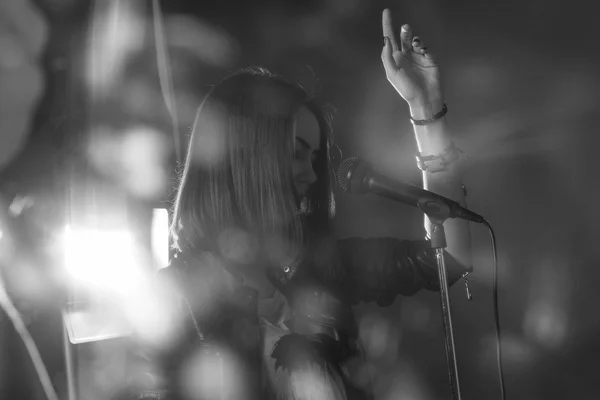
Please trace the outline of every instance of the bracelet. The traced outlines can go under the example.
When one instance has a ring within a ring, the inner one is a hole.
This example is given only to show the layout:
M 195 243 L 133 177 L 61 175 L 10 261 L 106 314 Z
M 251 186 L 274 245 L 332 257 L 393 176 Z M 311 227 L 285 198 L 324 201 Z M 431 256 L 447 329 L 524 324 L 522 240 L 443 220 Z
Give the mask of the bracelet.
M 420 170 L 425 171 L 432 173 L 439 172 L 445 170 L 447 165 L 449 165 L 457 160 L 465 153 L 460 149 L 452 142 L 441 154 L 435 155 L 422 156 L 420 155 L 416 156 L 417 161 L 417 165 Z
M 444 103 L 444 104 L 441 111 L 433 116 L 433 117 L 429 119 L 417 120 L 411 117 L 410 118 L 411 122 L 415 125 L 419 125 L 420 126 L 429 124 L 434 122 L 442 118 L 447 114 L 448 110 L 446 103 Z

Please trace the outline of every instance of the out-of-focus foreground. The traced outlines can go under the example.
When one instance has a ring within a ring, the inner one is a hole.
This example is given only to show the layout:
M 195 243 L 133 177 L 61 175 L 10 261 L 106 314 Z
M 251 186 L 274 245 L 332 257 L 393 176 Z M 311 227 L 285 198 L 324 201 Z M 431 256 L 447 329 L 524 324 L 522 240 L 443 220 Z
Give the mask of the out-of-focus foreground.
M 381 59 L 380 11 L 389 6 L 398 22 L 410 23 L 441 61 L 452 133 L 469 158 L 465 173 L 469 207 L 487 218 L 497 231 L 500 259 L 500 306 L 508 399 L 599 398 L 595 375 L 600 348 L 600 317 L 593 311 L 600 300 L 596 222 L 600 222 L 597 159 L 600 91 L 599 58 L 591 39 L 600 37 L 594 14 L 572 1 L 568 9 L 558 2 L 432 1 L 404 2 L 343 0 L 202 2 L 174 0 L 159 2 L 145 1 L 3 0 L 0 6 L 0 270 L 6 290 L 31 333 L 60 396 L 67 396 L 63 317 L 69 320 L 66 336 L 83 348 L 76 361 L 90 373 L 79 377 L 94 395 L 120 385 L 123 365 L 119 341 L 134 327 L 152 327 L 149 343 L 167 342 L 170 334 L 159 304 L 153 304 L 148 276 L 167 261 L 166 216 L 197 107 L 210 86 L 236 67 L 262 65 L 311 87 L 338 109 L 333 131 L 344 154 L 369 158 L 385 173 L 419 185 L 420 176 L 414 162 L 416 151 L 407 107 L 385 80 Z M 434 400 L 450 397 L 438 294 L 425 292 L 398 300 L 385 310 L 363 305 L 357 312 L 368 359 L 364 374 L 373 381 L 378 399 Z M 467 302 L 461 283 L 451 289 L 458 364 L 464 399 L 499 397 L 492 304 L 492 255 L 486 230 L 473 225 L 474 271 L 469 281 L 475 301 Z M 422 216 L 414 210 L 373 197 L 352 197 L 337 193 L 336 227 L 340 236 L 422 236 Z M 8 318 L 0 314 L 0 398 L 42 398 L 41 388 L 19 338 L 12 332 Z M 209 155 L 219 150 L 219 137 L 202 147 Z M 83 314 L 76 305 L 84 301 L 98 306 Z M 111 324 L 97 322 L 110 314 Z M 73 307 L 60 314 L 67 300 Z

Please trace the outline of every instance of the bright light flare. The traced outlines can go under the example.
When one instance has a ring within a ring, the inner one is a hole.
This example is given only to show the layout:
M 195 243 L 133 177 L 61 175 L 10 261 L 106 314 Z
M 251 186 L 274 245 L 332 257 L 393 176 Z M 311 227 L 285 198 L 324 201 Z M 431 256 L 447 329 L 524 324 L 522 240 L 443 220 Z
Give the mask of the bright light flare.
M 167 267 L 169 260 L 169 220 L 168 211 L 165 209 L 154 209 L 153 214 L 151 232 L 151 236 L 153 255 L 159 268 Z
M 114 324 L 118 323 L 118 332 L 135 332 L 138 339 L 155 346 L 165 346 L 170 342 L 181 322 L 176 316 L 177 314 L 157 281 L 154 273 L 151 268 L 144 268 L 145 262 L 151 263 L 151 257 L 146 257 L 128 230 L 109 230 L 77 229 L 67 226 L 64 238 L 66 270 L 75 280 L 92 293 L 99 293 L 99 308 L 95 312 L 100 313 L 92 320 L 99 321 L 100 327 L 85 327 L 85 336 L 97 336 L 107 330 L 114 330 Z
M 121 292 L 140 280 L 143 272 L 137 260 L 133 238 L 129 232 L 122 230 L 111 230 L 73 229 L 67 225 L 65 232 L 65 264 L 67 271 L 78 281 L 95 287 L 113 290 Z

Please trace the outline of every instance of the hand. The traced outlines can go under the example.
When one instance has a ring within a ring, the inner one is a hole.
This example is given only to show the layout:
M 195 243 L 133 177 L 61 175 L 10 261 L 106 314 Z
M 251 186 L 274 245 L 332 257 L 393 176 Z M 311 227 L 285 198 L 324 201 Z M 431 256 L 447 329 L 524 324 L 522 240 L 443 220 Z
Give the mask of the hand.
M 384 39 L 384 45 L 381 56 L 388 80 L 397 91 L 408 103 L 414 118 L 428 118 L 440 111 L 444 102 L 441 87 L 440 69 L 433 55 L 429 53 L 425 44 L 418 36 L 412 37 L 412 31 L 409 25 L 403 25 L 400 34 L 400 46 L 394 32 L 394 28 L 390 10 L 385 8 L 382 17 L 382 24 Z

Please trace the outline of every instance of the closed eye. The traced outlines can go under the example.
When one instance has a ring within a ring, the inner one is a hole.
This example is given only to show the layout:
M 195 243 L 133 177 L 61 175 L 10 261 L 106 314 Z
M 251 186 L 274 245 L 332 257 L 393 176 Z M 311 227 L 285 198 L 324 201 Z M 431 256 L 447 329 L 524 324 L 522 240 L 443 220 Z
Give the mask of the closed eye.
M 294 155 L 295 158 L 300 160 L 307 156 L 309 151 L 313 148 L 303 139 L 299 137 L 296 137 L 296 141 L 297 145 Z M 319 150 L 315 148 L 310 154 L 310 158 L 313 163 L 317 160 L 319 154 Z

